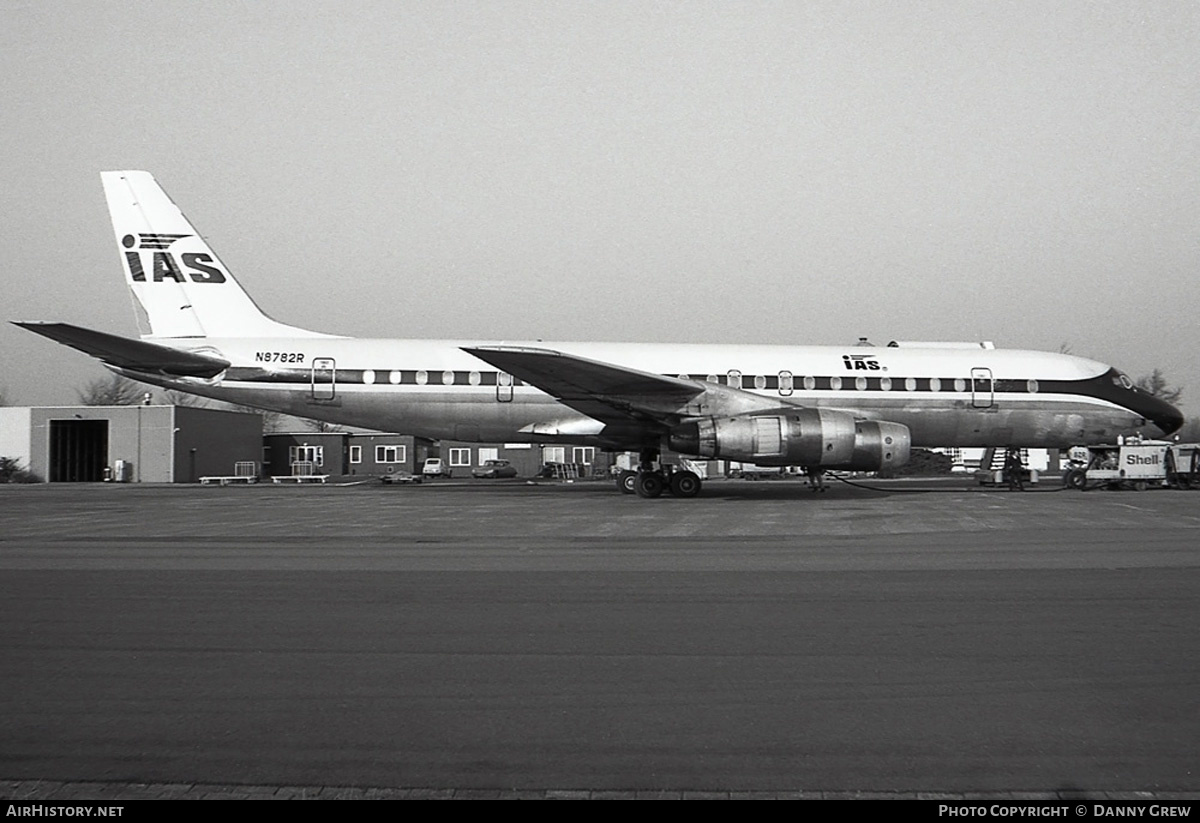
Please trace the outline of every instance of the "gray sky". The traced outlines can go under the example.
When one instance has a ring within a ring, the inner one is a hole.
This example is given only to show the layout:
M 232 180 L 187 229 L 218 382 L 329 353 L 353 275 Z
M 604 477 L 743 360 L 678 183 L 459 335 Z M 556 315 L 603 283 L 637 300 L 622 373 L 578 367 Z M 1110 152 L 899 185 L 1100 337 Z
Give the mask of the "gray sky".
M 0 178 L 3 320 L 62 320 L 122 334 L 137 333 L 97 175 L 103 169 L 151 170 L 261 306 L 283 322 L 357 336 L 842 344 L 858 339 L 991 340 L 1006 348 L 1070 349 L 1140 375 L 1158 366 L 1185 389 L 1185 410 L 1200 414 L 1200 5 L 1193 2 L 442 3 L 0 2 Z M 12 403 L 73 402 L 76 386 L 104 372 L 85 357 L 6 324 L 0 329 L 1 381 Z

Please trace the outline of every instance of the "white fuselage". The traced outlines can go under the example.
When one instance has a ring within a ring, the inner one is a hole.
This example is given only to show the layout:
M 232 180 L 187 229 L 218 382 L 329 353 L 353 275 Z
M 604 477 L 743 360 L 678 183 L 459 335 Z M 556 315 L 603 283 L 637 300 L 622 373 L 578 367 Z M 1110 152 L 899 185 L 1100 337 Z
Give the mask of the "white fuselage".
M 913 446 L 1063 446 L 1104 442 L 1146 426 L 1146 417 L 1122 403 L 1118 388 L 1095 391 L 1112 371 L 1102 363 L 1067 355 L 1018 350 L 677 344 L 539 343 L 527 344 L 657 374 L 730 384 L 785 405 L 845 410 L 863 418 L 901 423 L 911 429 Z M 487 442 L 602 442 L 603 425 L 560 403 L 538 389 L 515 381 L 461 348 L 482 345 L 479 341 L 379 340 L 336 337 L 149 339 L 176 347 L 219 355 L 233 365 L 213 380 L 163 379 L 161 383 L 203 395 L 300 416 L 432 438 Z

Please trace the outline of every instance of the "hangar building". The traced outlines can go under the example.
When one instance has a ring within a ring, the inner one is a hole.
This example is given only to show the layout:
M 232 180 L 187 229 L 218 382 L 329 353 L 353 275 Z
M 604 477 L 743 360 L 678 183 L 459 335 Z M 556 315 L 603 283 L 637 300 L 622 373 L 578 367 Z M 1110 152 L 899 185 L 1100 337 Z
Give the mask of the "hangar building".
M 48 482 L 93 482 L 108 479 L 130 482 L 195 482 L 204 475 L 234 475 L 236 462 L 258 462 L 262 449 L 262 423 L 260 414 L 171 405 L 129 406 L 0 407 L 0 455 L 13 458 Z

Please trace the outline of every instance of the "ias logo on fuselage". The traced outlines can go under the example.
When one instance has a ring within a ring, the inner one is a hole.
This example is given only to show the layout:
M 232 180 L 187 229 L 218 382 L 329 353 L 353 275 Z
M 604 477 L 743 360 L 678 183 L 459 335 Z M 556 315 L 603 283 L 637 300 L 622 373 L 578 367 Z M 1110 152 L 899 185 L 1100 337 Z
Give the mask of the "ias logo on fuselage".
M 844 365 L 847 370 L 868 370 L 873 371 L 886 370 L 876 358 L 866 355 L 842 355 Z
M 172 280 L 179 283 L 193 282 L 198 283 L 225 283 L 226 277 L 212 256 L 206 253 L 186 252 L 180 255 L 178 261 L 168 248 L 178 240 L 193 236 L 185 234 L 167 234 L 145 233 L 136 235 L 128 234 L 123 237 L 121 242 L 125 249 L 125 256 L 132 280 L 136 282 L 147 282 L 146 269 L 143 264 L 142 250 L 150 252 L 150 280 L 157 282 Z

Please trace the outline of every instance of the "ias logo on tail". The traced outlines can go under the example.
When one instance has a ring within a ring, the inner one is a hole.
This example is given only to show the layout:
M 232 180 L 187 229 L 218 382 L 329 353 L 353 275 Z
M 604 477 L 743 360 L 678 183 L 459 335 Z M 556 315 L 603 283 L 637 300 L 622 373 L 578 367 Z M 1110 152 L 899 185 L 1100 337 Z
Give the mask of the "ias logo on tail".
M 191 236 L 184 234 L 139 234 L 136 241 L 133 235 L 126 235 L 121 242 L 127 248 L 133 248 L 135 244 L 140 242 L 138 248 L 143 249 L 161 250 L 166 249 L 177 240 Z
M 178 260 L 167 249 L 177 241 L 192 236 L 187 234 L 139 233 L 136 237 L 131 234 L 125 235 L 121 241 L 131 278 L 135 282 L 147 282 L 146 270 L 143 265 L 142 250 L 151 252 L 150 279 L 154 282 L 172 280 L 178 283 L 192 282 L 197 283 L 223 283 L 227 278 L 212 256 L 206 253 L 187 252 L 180 255 Z

